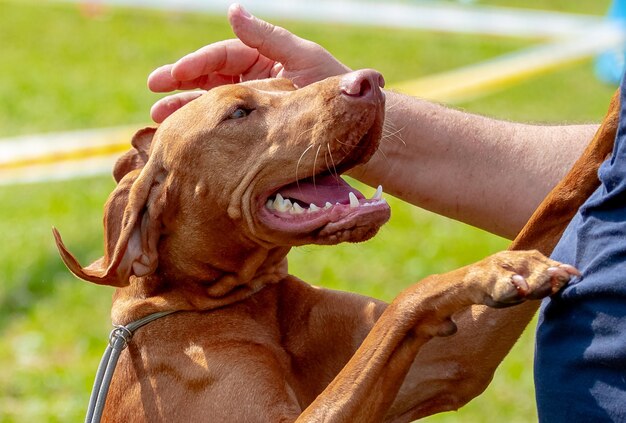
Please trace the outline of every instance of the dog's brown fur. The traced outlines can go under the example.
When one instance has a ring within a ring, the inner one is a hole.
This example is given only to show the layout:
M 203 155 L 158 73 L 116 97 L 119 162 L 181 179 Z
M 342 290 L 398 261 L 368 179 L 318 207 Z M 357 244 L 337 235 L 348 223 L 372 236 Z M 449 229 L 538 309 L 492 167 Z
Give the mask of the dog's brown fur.
M 115 323 L 124 324 L 160 310 L 182 310 L 141 328 L 121 357 L 108 398 L 104 420 L 113 422 L 204 421 L 406 421 L 445 409 L 455 408 L 483 390 L 493 371 L 535 311 L 536 301 L 501 311 L 476 306 L 454 318 L 462 331 L 449 338 L 456 328 L 450 316 L 474 304 L 505 306 L 541 297 L 559 289 L 573 271 L 550 260 L 535 251 L 504 251 L 470 266 L 442 275 L 429 277 L 400 294 L 389 306 L 371 298 L 313 287 L 288 274 L 285 256 L 292 245 L 364 240 L 372 236 L 389 215 L 383 210 L 351 220 L 351 225 L 299 233 L 283 232 L 269 229 L 258 219 L 258 198 L 280 186 L 326 170 L 328 163 L 302 153 L 310 145 L 324 145 L 341 172 L 368 159 L 375 151 L 381 132 L 384 101 L 378 92 L 373 102 L 348 97 L 338 87 L 346 81 L 338 76 L 296 91 L 287 80 L 259 81 L 215 89 L 174 114 L 158 129 L 141 130 L 133 139 L 133 149 L 119 160 L 113 172 L 119 183 L 105 207 L 105 257 L 82 269 L 55 231 L 58 247 L 67 266 L 82 279 L 117 287 L 111 312 Z M 549 252 L 572 214 L 596 184 L 592 174 L 605 154 L 615 122 L 610 118 L 569 177 L 557 187 L 512 246 Z M 236 104 L 257 110 L 246 122 L 222 120 Z M 475 361 L 477 352 L 490 351 L 479 366 Z M 524 276 L 526 284 L 511 283 L 514 273 Z M 294 177 L 294 168 L 304 173 Z M 489 320 L 488 330 L 480 325 Z

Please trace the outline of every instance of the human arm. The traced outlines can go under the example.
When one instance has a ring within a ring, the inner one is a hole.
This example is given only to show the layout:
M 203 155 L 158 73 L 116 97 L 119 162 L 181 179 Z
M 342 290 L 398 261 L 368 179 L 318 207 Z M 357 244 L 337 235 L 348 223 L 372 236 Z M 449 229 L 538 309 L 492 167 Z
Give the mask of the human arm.
M 476 226 L 509 238 L 515 236 L 550 189 L 561 179 L 593 135 L 597 125 L 555 126 L 535 126 L 496 120 L 470 114 L 387 90 L 386 126 L 388 135 L 383 141 L 380 151 L 367 165 L 353 171 L 351 175 L 373 186 L 382 184 L 386 191 L 416 205 Z M 229 20 L 238 39 L 214 43 L 184 57 L 174 64 L 161 67 L 153 72 L 148 83 L 152 91 L 165 92 L 177 89 L 210 88 L 214 86 L 244 80 L 271 77 L 291 78 L 298 87 L 350 70 L 318 45 L 295 36 L 287 31 L 249 15 L 238 4 L 229 8 Z M 153 106 L 152 115 L 159 122 L 182 105 L 200 94 L 192 91 L 165 98 Z
M 541 126 L 510 122 L 483 117 L 393 92 L 387 92 L 386 131 L 378 153 L 365 165 L 352 171 L 350 175 L 372 186 L 382 184 L 386 191 L 415 205 L 464 222 L 511 239 L 516 235 L 542 200 L 570 168 L 594 135 L 599 125 Z

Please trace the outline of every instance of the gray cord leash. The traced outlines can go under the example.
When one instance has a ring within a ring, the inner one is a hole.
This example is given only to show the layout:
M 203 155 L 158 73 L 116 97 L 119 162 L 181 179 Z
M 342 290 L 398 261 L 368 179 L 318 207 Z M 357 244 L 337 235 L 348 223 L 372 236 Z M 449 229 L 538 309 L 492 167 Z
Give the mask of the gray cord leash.
M 112 377 L 114 373 L 120 354 L 127 346 L 136 330 L 145 325 L 164 316 L 177 312 L 175 311 L 164 311 L 155 313 L 133 322 L 125 326 L 119 325 L 115 325 L 109 336 L 109 344 L 106 349 L 99 365 L 90 398 L 85 423 L 100 423 Z

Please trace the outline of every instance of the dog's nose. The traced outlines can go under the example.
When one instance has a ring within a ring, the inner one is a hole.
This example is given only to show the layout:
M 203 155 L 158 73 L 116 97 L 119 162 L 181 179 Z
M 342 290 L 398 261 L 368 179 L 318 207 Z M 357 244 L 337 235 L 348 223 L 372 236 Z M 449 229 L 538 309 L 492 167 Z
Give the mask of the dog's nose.
M 383 88 L 385 83 L 383 76 L 378 72 L 372 69 L 365 69 L 345 74 L 340 81 L 340 88 L 342 93 L 348 96 L 362 98 L 373 97 L 381 92 L 379 88 Z

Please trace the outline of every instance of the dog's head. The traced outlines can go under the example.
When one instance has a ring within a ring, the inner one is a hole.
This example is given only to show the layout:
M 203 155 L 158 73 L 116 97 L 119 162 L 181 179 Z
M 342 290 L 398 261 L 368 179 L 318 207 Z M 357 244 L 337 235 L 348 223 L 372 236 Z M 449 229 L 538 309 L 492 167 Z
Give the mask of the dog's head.
M 290 247 L 305 244 L 333 244 L 345 241 L 362 241 L 373 236 L 390 215 L 388 204 L 378 196 L 368 200 L 339 177 L 342 173 L 368 160 L 376 151 L 382 132 L 384 113 L 384 95 L 381 90 L 382 78 L 376 71 L 366 70 L 328 79 L 297 90 L 290 81 L 274 79 L 217 87 L 177 111 L 157 129 L 144 129 L 134 136 L 132 149 L 117 162 L 114 174 L 119 183 L 105 206 L 105 256 L 84 269 L 63 245 L 56 231 L 57 245 L 66 264 L 78 276 L 89 281 L 116 286 L 126 286 L 131 275 L 146 276 L 157 271 L 170 278 L 182 277 L 211 282 L 226 274 L 254 273 L 263 263 L 281 261 Z

